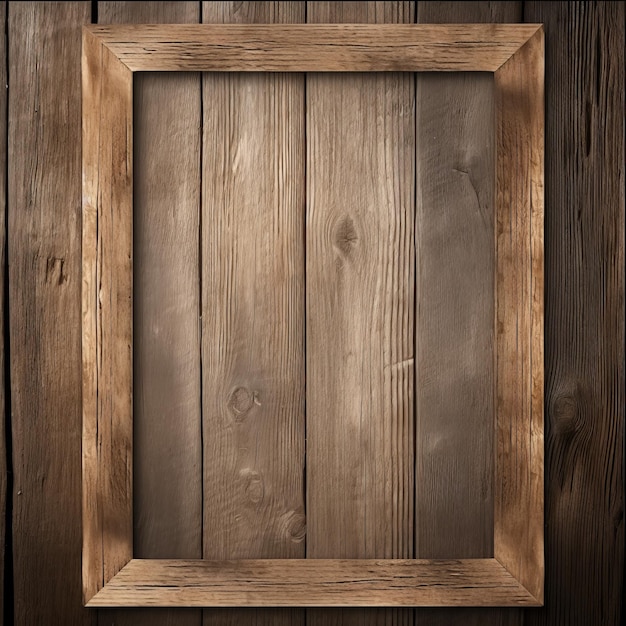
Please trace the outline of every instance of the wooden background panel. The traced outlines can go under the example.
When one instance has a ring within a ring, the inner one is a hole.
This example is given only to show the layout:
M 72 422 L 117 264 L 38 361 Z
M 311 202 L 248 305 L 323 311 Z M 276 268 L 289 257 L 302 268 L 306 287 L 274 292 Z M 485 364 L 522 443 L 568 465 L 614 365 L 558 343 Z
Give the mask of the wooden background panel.
M 547 539 L 546 609 L 513 612 L 530 624 L 562 626 L 600 622 L 612 626 L 620 624 L 623 571 L 623 476 L 621 469 L 624 418 L 623 373 L 623 296 L 624 158 L 621 127 L 624 107 L 623 75 L 624 15 L 623 3 L 525 3 L 525 21 L 546 23 L 547 74 L 546 279 L 546 347 L 548 452 L 546 469 Z M 13 494 L 13 533 L 8 538 L 17 561 L 7 579 L 6 614 L 5 623 L 90 624 L 90 614 L 80 606 L 80 412 L 79 283 L 80 129 L 79 33 L 81 24 L 89 20 L 89 2 L 8 3 L 11 69 L 9 131 L 11 136 L 8 228 L 10 317 L 5 327 L 5 342 L 11 334 L 10 387 L 12 443 L 16 482 Z M 422 7 L 454 10 L 453 23 L 480 4 L 478 21 L 519 3 L 418 3 Z M 509 610 L 461 610 L 462 624 L 510 624 Z M 422 624 L 454 624 L 449 610 L 416 612 Z M 63 265 L 66 281 L 60 286 L 45 272 L 47 258 L 53 257 L 50 271 L 60 271 L 59 250 L 66 253 Z M 232 623 L 243 613 L 263 619 L 256 610 L 228 612 Z M 379 611 L 380 622 L 393 622 L 393 611 Z M 228 3 L 245 12 L 248 3 Z
M 204 558 L 293 558 L 305 555 L 304 466 L 305 459 L 304 382 L 304 77 L 300 74 L 203 74 L 203 106 L 202 291 L 204 498 Z M 202 18 L 204 23 L 243 23 L 304 22 L 304 2 L 204 2 Z M 304 624 L 304 610 L 205 610 L 205 625 L 248 624 Z
M 416 436 L 417 440 L 416 479 L 416 554 L 420 557 L 437 557 L 453 548 L 457 556 L 489 556 L 493 549 L 493 463 L 494 385 L 493 355 L 494 323 L 494 223 L 495 155 L 493 77 L 486 75 L 447 76 L 442 74 L 417 76 L 417 171 L 418 189 L 416 238 L 419 310 L 416 314 Z M 522 15 L 522 2 L 417 2 L 418 23 L 441 23 L 520 22 Z M 515 609 L 436 610 L 416 609 L 414 623 L 426 626 L 493 626 L 521 624 L 523 613 Z
M 90 21 L 90 2 L 30 3 L 11 3 L 8 8 L 9 48 L 9 89 L 8 196 L 9 324 L 13 462 L 14 479 L 12 532 L 13 552 L 14 616 L 16 624 L 56 623 L 89 624 L 93 616 L 81 604 L 81 243 L 81 27 Z
M 526 2 L 524 18 L 528 21 L 543 22 L 546 33 L 546 98 L 545 273 L 546 453 L 546 586 L 545 609 L 527 614 L 528 624 L 617 624 L 625 616 L 618 600 L 623 589 L 624 561 L 624 305 L 624 79 L 625 3 L 596 3 Z
M 5 338 L 3 332 L 0 336 L 0 621 L 4 615 L 5 563 L 5 552 L 7 527 L 6 522 L 7 497 L 10 483 L 8 472 L 10 464 L 7 454 L 6 436 L 10 436 L 6 429 L 7 420 L 5 386 Z M 1 217 L 0 236 L 0 318 L 4 323 L 6 312 L 5 282 L 6 262 L 6 182 L 7 144 L 7 90 L 0 90 L 0 213 Z M 7 83 L 6 66 L 6 2 L 0 6 L 0 87 Z
M 307 558 L 411 557 L 413 553 L 413 293 L 414 136 L 414 78 L 409 74 L 323 75 L 307 75 L 307 532 Z M 409 2 L 307 2 L 307 22 L 414 22 L 414 4 Z M 308 611 L 308 624 L 319 626 L 330 624 L 410 624 L 413 618 L 411 610 L 369 610 Z
M 139 74 L 134 76 L 134 172 L 133 285 L 134 509 L 134 556 L 141 558 L 200 558 L 202 554 L 202 465 L 200 399 L 199 254 L 201 95 L 199 74 Z M 199 23 L 200 5 L 194 2 L 98 2 L 98 23 Z M 168 624 L 193 625 L 201 623 L 201 611 L 133 611 L 100 611 L 98 623 L 135 626 Z

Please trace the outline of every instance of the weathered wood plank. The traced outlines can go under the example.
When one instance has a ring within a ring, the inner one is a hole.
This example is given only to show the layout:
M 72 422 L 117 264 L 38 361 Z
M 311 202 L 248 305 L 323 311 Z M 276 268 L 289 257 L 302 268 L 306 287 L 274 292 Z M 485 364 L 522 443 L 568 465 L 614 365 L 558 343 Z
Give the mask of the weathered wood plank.
M 417 76 L 417 168 L 416 247 L 417 251 L 416 352 L 416 555 L 420 558 L 476 558 L 493 556 L 493 506 L 494 340 L 494 106 L 492 74 L 466 74 Z
M 128 69 L 88 31 L 83 32 L 83 131 L 82 136 L 83 170 L 82 309 L 83 331 L 82 353 L 83 361 L 83 551 L 82 555 L 84 600 L 88 599 L 132 558 L 133 521 L 132 514 L 132 179 L 132 76 Z
M 310 75 L 307 79 L 307 558 L 408 558 L 413 556 L 413 431 L 414 165 L 415 153 L 414 80 L 412 74 Z M 413 22 L 414 6 L 409 2 L 308 2 L 308 22 Z M 411 624 L 413 612 L 400 610 L 309 611 L 309 624 Z
M 493 555 L 494 381 L 495 161 L 495 113 L 492 75 L 421 75 L 417 79 L 417 211 L 418 289 L 416 347 L 417 366 L 416 387 L 418 449 L 416 471 L 416 557 L 482 557 Z M 522 2 L 417 2 L 418 23 L 515 22 L 521 21 Z M 519 612 L 481 609 L 470 613 L 460 610 L 433 611 L 423 608 L 415 612 L 416 624 L 437 626 L 515 624 L 522 618 Z
M 200 558 L 202 554 L 202 453 L 201 449 L 199 298 L 199 243 L 201 84 L 200 74 L 161 74 L 134 75 L 134 115 L 133 358 L 133 407 L 134 555 L 138 558 Z M 199 23 L 200 8 L 197 2 L 98 2 L 98 20 L 100 24 L 127 23 Z M 200 611 L 151 611 L 145 610 L 99 615 L 100 623 L 107 624 L 114 618 L 116 624 L 201 624 Z
M 546 31 L 546 295 L 546 477 L 546 608 L 526 616 L 528 625 L 575 626 L 592 623 L 615 625 L 623 623 L 624 527 L 624 436 L 625 402 L 624 345 L 624 194 L 625 186 L 624 118 L 625 100 L 624 85 L 625 3 L 600 2 L 596 3 L 525 2 L 525 19 L 542 22 Z
M 81 603 L 81 320 L 80 316 L 81 288 L 81 26 L 90 20 L 90 2 L 30 2 L 10 4 L 8 9 L 10 77 L 9 112 L 8 227 L 10 361 L 14 487 L 13 500 L 13 533 L 15 624 L 50 623 L 89 624 L 92 619 Z
M 204 472 L 204 558 L 291 558 L 305 556 L 304 479 L 305 429 L 304 418 L 304 128 L 304 79 L 302 75 L 260 74 L 205 74 L 203 78 L 202 249 L 202 305 Z M 304 21 L 304 2 L 203 2 L 203 23 L 264 23 Z M 304 623 L 304 611 L 271 609 L 261 611 L 204 611 L 205 625 L 245 624 L 290 625 Z
M 104 38 L 108 47 L 133 71 L 193 71 L 201 68 L 205 71 L 294 71 L 294 65 L 300 71 L 324 72 L 423 71 L 495 71 L 537 30 L 537 25 L 512 25 L 472 26 L 436 25 L 426 28 L 413 24 L 390 25 L 380 24 L 318 24 L 314 27 L 295 24 L 261 25 L 252 28 L 248 25 L 223 25 L 209 29 L 201 27 L 174 28 L 158 26 L 94 27 L 93 31 Z M 390 15 L 390 20 L 405 13 L 372 1 L 367 17 L 372 20 L 377 15 Z M 359 14 L 358 8 L 350 12 L 338 5 L 338 14 L 349 16 Z M 341 51 L 335 44 L 341 40 Z
M 0 231 L 0 317 L 3 321 L 2 333 L 0 333 L 0 616 L 4 616 L 5 590 L 4 584 L 5 576 L 5 556 L 6 546 L 9 545 L 6 526 L 6 513 L 8 490 L 8 473 L 9 469 L 7 453 L 6 430 L 7 416 L 5 410 L 6 405 L 5 374 L 5 335 L 6 329 L 4 323 L 7 303 L 5 298 L 6 244 L 6 218 L 3 216 Z M 6 216 L 6 194 L 7 130 L 6 126 L 7 100 L 7 90 L 1 87 L 7 84 L 6 65 L 6 39 L 5 35 L 6 21 L 6 2 L 0 8 L 0 159 L 0 215 Z
M 410 606 L 421 603 L 431 606 L 474 606 L 487 603 L 495 605 L 532 606 L 537 602 L 496 559 L 422 561 L 395 559 L 387 560 L 357 559 L 349 560 L 275 559 L 260 561 L 249 560 L 229 561 L 194 560 L 190 561 L 133 560 L 90 602 L 91 606 L 148 604 L 156 606 L 170 606 L 176 604 L 195 606 L 214 604 L 218 606 L 237 606 L 245 603 L 254 606 L 344 606 L 348 604 L 371 607 L 384 607 L 389 605 Z M 368 609 L 359 613 L 364 620 L 357 623 L 397 623 L 390 617 L 412 615 L 411 610 Z M 316 611 L 309 615 L 342 616 L 341 611 Z M 357 615 L 358 610 L 343 613 Z

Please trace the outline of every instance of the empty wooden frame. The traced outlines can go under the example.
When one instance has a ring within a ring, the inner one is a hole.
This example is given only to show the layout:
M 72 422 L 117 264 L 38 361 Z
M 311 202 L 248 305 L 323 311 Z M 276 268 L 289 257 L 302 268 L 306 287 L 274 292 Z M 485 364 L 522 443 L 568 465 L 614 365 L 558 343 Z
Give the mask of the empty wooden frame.
M 149 25 L 85 26 L 83 38 L 83 290 L 83 587 L 86 606 L 537 606 L 543 603 L 543 105 L 543 33 L 541 25 L 341 25 Z M 253 560 L 231 561 L 133 559 L 132 484 L 132 115 L 133 71 L 171 71 L 360 72 L 383 71 L 486 71 L 495 73 L 497 142 L 496 191 L 496 318 L 495 463 L 494 558 L 457 560 Z

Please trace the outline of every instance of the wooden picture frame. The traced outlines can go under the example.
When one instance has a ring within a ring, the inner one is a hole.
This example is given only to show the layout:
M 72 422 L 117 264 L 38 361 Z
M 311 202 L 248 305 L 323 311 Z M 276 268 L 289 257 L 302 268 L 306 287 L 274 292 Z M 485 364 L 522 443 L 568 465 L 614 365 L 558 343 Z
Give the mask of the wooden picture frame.
M 83 264 L 82 301 L 83 335 L 83 587 L 85 604 L 90 607 L 135 606 L 540 606 L 543 602 L 544 568 L 543 558 L 543 245 L 544 45 L 541 25 L 436 25 L 293 25 L 125 25 L 84 27 L 82 67 L 83 105 Z M 133 558 L 132 483 L 132 135 L 133 73 L 137 71 L 261 71 L 270 72 L 473 71 L 494 72 L 496 99 L 496 232 L 495 407 L 494 558 L 454 560 L 317 559 L 216 561 L 200 560 L 142 560 Z

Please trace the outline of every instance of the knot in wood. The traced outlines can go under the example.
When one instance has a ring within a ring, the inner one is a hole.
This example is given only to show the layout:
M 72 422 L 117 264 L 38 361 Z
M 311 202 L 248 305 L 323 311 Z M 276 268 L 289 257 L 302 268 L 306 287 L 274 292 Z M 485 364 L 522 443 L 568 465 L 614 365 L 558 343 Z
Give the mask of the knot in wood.
M 237 387 L 232 392 L 228 401 L 228 405 L 236 420 L 240 421 L 244 419 L 255 404 L 260 405 L 258 398 L 258 392 L 254 391 L 251 391 L 244 387 Z
M 356 245 L 358 240 L 358 236 L 353 219 L 349 216 L 344 216 L 337 225 L 334 235 L 334 242 L 339 251 L 345 256 L 349 256 Z
M 559 395 L 553 400 L 552 407 L 552 426 L 554 434 L 562 436 L 567 435 L 572 435 L 581 428 L 581 421 L 579 413 L 579 399 L 576 392 Z
M 247 470 L 245 473 L 245 493 L 248 500 L 255 505 L 261 503 L 264 497 L 264 484 L 262 476 L 258 472 L 251 470 Z

